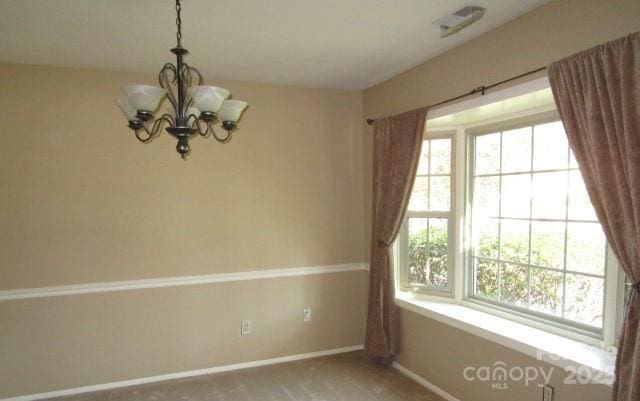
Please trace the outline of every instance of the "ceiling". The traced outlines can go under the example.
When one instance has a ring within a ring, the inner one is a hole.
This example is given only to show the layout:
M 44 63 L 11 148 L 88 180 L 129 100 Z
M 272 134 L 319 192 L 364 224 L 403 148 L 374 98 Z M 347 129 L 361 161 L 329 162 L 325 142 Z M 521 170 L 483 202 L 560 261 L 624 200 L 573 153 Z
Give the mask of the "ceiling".
M 225 79 L 276 83 L 328 88 L 363 89 L 380 82 L 521 15 L 543 4 L 549 0 L 480 0 L 472 2 L 459 0 L 183 0 L 183 46 L 191 51 L 187 61 L 201 71 L 210 84 L 215 79 Z M 156 73 L 164 63 L 174 59 L 168 50 L 175 45 L 175 3 L 171 0 L 0 0 L 0 61 Z M 440 39 L 438 27 L 431 22 L 465 5 L 480 5 L 488 9 L 481 20 L 451 37 Z

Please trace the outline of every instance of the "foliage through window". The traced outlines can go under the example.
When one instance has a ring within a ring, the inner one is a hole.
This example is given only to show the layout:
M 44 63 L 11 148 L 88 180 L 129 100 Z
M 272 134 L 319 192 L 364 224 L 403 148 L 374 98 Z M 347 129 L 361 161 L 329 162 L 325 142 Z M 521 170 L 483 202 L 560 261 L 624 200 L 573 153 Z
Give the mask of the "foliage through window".
M 603 323 L 606 241 L 589 200 L 578 166 L 569 148 L 562 122 L 547 123 L 473 136 L 471 142 L 472 170 L 470 189 L 472 209 L 471 224 L 472 244 L 471 248 L 472 296 L 488 301 L 589 329 L 601 330 Z

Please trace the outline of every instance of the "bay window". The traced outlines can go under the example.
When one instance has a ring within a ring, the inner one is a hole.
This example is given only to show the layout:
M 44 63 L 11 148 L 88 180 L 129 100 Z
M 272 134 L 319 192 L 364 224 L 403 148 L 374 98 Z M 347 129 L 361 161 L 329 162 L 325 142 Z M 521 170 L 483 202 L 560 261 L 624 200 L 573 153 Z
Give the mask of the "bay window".
M 615 344 L 616 322 L 620 320 L 624 285 L 586 191 L 578 165 L 571 151 L 549 89 L 513 98 L 512 108 L 508 101 L 467 109 L 428 121 L 419 164 L 409 205 L 397 243 L 397 279 L 399 292 L 448 297 L 449 301 L 479 308 L 541 328 L 608 344 Z M 495 113 L 506 105 L 509 113 Z M 528 110 L 527 102 L 536 106 Z

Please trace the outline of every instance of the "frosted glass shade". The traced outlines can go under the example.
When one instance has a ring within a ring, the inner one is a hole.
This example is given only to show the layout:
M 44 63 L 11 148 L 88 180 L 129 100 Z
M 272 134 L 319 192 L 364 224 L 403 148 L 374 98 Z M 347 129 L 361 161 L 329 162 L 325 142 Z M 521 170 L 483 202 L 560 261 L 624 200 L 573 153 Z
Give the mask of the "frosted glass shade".
M 201 110 L 207 112 L 212 112 L 217 113 L 223 103 L 229 96 L 230 92 L 226 89 L 212 86 L 192 86 L 187 89 L 187 93 L 193 100 L 196 107 Z
M 166 94 L 165 90 L 159 87 L 147 85 L 132 85 L 123 87 L 123 90 L 131 105 L 137 110 L 151 111 L 152 112 L 156 110 L 160 102 Z
M 137 120 L 136 114 L 137 112 L 135 108 L 131 104 L 126 96 L 122 96 L 115 100 L 117 104 L 121 110 L 127 121 Z
M 225 100 L 219 110 L 217 114 L 218 120 L 223 121 L 237 122 L 245 108 L 248 106 L 247 102 L 242 101 L 238 100 Z

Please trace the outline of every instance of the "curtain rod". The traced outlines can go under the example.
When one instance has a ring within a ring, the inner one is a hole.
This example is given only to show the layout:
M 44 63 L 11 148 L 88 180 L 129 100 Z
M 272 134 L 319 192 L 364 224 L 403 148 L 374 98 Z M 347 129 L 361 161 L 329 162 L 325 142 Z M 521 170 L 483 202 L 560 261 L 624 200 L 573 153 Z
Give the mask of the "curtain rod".
M 516 80 L 520 78 L 546 70 L 547 67 L 541 67 L 512 77 L 492 84 L 486 86 L 482 86 L 475 88 L 469 92 L 435 103 L 428 106 L 430 108 L 437 106 L 456 100 L 479 93 L 483 94 L 484 96 L 486 91 L 500 85 Z M 367 118 L 366 121 L 368 125 L 373 125 L 376 119 Z

